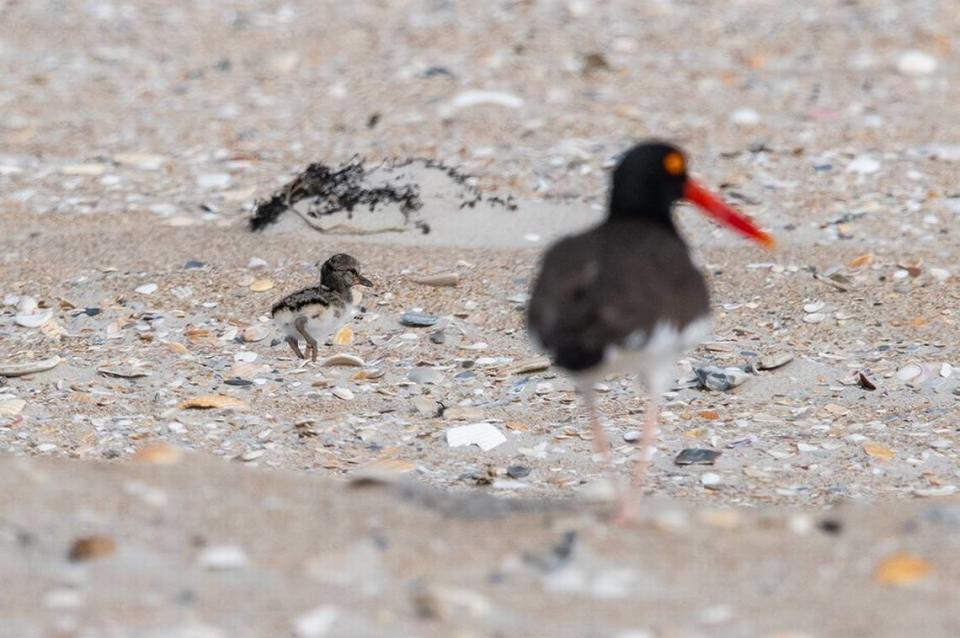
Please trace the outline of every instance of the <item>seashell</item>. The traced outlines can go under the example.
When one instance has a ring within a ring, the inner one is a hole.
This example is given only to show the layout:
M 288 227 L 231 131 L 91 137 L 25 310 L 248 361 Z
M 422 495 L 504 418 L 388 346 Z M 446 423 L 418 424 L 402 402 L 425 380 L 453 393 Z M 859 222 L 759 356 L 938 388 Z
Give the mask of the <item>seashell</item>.
M 0 376 L 7 377 L 14 377 L 46 371 L 56 367 L 62 361 L 59 356 L 55 355 L 47 359 L 22 363 L 6 363 L 0 362 Z
M 14 318 L 17 325 L 28 328 L 40 328 L 52 319 L 54 314 L 53 310 L 48 308 L 35 313 L 28 314 L 18 313 Z

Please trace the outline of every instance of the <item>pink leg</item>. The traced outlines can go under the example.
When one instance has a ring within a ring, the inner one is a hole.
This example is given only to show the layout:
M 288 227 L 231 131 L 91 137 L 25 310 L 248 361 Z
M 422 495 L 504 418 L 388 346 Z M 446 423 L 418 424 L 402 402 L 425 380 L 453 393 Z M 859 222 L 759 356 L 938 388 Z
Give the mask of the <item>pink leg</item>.
M 600 422 L 592 389 L 587 389 L 582 392 L 587 409 L 591 428 L 593 435 L 593 446 L 594 452 L 602 456 L 605 468 L 611 479 L 613 478 L 612 455 L 610 443 L 605 431 Z
M 660 398 L 656 392 L 652 392 L 648 403 L 643 430 L 640 442 L 640 450 L 641 456 L 636 465 L 633 484 L 639 492 L 644 486 L 657 436 L 657 427 Z

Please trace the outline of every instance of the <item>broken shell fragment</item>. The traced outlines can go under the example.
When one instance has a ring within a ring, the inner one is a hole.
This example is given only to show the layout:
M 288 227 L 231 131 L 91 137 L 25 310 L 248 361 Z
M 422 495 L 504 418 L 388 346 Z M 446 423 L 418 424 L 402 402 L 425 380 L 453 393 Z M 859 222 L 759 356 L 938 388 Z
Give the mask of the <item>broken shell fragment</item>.
M 417 284 L 440 287 L 450 287 L 458 285 L 460 278 L 460 274 L 451 270 L 450 272 L 442 272 L 429 275 L 410 277 L 411 281 Z
M 16 377 L 46 371 L 54 368 L 61 362 L 61 358 L 58 355 L 42 360 L 20 363 L 8 363 L 0 362 L 0 376 L 5 377 Z
M 14 319 L 18 326 L 29 328 L 40 328 L 51 320 L 54 314 L 53 310 L 48 308 L 35 313 L 26 314 L 22 313 L 17 314 Z

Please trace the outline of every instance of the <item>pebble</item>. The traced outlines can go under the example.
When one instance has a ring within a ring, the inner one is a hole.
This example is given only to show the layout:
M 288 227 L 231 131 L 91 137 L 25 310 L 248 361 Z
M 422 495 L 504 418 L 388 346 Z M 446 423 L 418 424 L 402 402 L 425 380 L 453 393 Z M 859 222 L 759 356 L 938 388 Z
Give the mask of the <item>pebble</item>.
M 148 283 L 135 288 L 135 292 L 145 295 L 150 295 L 157 291 L 158 287 L 157 283 Z
M 241 351 L 234 354 L 234 360 L 236 361 L 252 363 L 258 358 L 258 353 L 251 351 Z
M 241 547 L 234 545 L 215 545 L 206 548 L 199 553 L 198 562 L 203 568 L 213 571 L 221 571 L 239 569 L 247 566 L 249 562 L 246 552 Z
M 818 312 L 825 307 L 825 302 L 821 301 L 817 301 L 810 303 L 804 304 L 803 309 L 806 313 L 813 313 Z
M 899 55 L 896 62 L 896 68 L 902 74 L 907 76 L 916 77 L 931 75 L 938 69 L 938 60 L 933 56 L 920 50 L 908 50 Z
M 439 316 L 422 313 L 414 312 L 406 312 L 401 317 L 400 322 L 402 325 L 412 327 L 429 327 L 435 325 L 439 320 Z
M 327 635 L 336 621 L 340 613 L 335 607 L 324 605 L 301 614 L 293 619 L 291 626 L 292 632 L 295 638 L 321 638 Z
M 444 378 L 443 372 L 434 368 L 424 367 L 418 367 L 410 371 L 407 378 L 414 383 L 423 384 L 439 384 Z
M 824 321 L 827 316 L 823 313 L 811 313 L 803 316 L 803 321 L 807 323 L 814 324 L 820 323 Z
M 254 450 L 246 453 L 241 456 L 241 460 L 248 462 L 253 461 L 262 457 L 267 452 L 264 450 Z
M 252 257 L 249 261 L 246 267 L 248 269 L 254 270 L 266 268 L 269 265 L 267 261 L 261 258 L 257 257 Z
M 695 464 L 706 465 L 713 465 L 722 452 L 715 450 L 703 448 L 686 448 L 677 455 L 674 460 L 674 464 L 682 466 Z
M 641 436 L 641 432 L 636 430 L 631 430 L 624 433 L 622 437 L 624 441 L 629 442 L 635 442 L 640 440 Z
M 511 465 L 507 467 L 506 472 L 507 475 L 514 479 L 519 479 L 523 478 L 527 476 L 531 473 L 531 469 L 529 467 L 521 465 Z
M 708 366 L 693 369 L 702 388 L 713 391 L 728 391 L 741 385 L 749 378 L 749 374 L 740 368 L 734 367 L 721 368 L 713 366 Z

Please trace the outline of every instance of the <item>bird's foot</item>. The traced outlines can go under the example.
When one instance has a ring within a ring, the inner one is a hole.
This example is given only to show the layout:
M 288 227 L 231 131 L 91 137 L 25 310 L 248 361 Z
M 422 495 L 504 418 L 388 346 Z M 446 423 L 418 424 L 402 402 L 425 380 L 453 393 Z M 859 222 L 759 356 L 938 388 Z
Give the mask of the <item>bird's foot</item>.
M 622 495 L 618 500 L 616 507 L 610 519 L 610 523 L 617 527 L 637 527 L 641 522 L 641 508 L 638 501 L 626 495 Z

